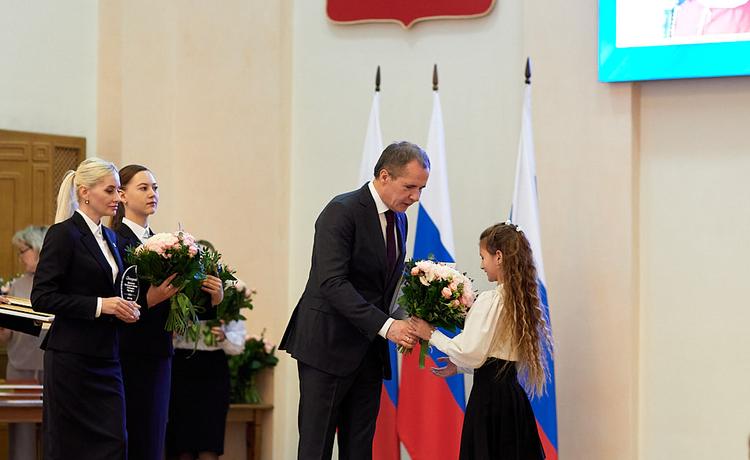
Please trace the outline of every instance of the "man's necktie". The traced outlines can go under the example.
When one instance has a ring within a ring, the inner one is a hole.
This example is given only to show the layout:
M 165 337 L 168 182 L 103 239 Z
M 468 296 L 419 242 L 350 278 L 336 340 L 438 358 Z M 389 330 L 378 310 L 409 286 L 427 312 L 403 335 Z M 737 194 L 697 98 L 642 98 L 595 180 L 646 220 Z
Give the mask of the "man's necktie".
M 388 271 L 389 275 L 396 265 L 397 251 L 396 247 L 395 226 L 395 216 L 393 210 L 388 210 L 385 212 L 386 222 L 386 256 Z

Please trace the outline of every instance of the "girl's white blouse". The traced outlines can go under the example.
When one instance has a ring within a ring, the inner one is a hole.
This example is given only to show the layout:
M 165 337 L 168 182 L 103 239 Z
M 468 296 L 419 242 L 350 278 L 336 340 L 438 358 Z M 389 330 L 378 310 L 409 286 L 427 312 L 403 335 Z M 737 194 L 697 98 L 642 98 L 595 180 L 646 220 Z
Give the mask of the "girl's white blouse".
M 473 369 L 480 368 L 489 357 L 499 358 L 509 361 L 517 361 L 517 355 L 512 348 L 509 343 L 503 343 L 495 349 L 490 349 L 492 341 L 499 324 L 499 320 L 503 305 L 502 284 L 499 284 L 496 289 L 480 293 L 474 303 L 468 311 L 463 331 L 451 339 L 438 330 L 434 331 L 430 338 L 430 344 L 436 347 L 448 356 L 461 372 L 468 373 L 473 373 Z

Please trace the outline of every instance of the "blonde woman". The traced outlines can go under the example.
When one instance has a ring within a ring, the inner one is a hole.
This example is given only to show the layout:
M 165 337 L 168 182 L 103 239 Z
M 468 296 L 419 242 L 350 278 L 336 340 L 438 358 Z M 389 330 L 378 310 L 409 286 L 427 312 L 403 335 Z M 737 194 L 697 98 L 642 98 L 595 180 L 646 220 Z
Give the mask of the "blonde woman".
M 120 201 L 118 171 L 112 163 L 90 157 L 81 163 L 75 171 L 68 171 L 59 189 L 56 222 L 48 231 L 43 244 L 31 294 L 32 303 L 36 310 L 54 314 L 55 319 L 42 345 L 45 350 L 44 369 L 43 435 L 44 459 L 52 460 L 77 458 L 91 460 L 127 459 L 124 393 L 118 351 L 118 324 L 135 322 L 140 315 L 136 303 L 122 299 L 115 286 L 122 268 L 114 233 L 100 223 L 104 216 L 114 216 Z

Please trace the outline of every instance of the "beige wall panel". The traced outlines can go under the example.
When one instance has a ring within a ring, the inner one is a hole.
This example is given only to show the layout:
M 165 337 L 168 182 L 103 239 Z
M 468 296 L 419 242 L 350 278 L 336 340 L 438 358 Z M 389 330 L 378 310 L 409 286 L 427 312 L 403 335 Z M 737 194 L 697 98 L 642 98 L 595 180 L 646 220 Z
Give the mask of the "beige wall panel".
M 641 286 L 642 330 L 640 425 L 642 460 L 677 458 L 688 460 L 747 458 L 750 427 L 750 311 L 747 298 L 750 222 L 750 146 L 747 135 L 750 100 L 750 81 L 746 78 L 646 82 L 642 87 L 642 127 Z
M 289 15 L 281 15 L 285 3 L 237 1 L 222 2 L 220 9 L 214 2 L 190 1 L 149 2 L 145 1 L 103 2 L 101 16 L 120 36 L 102 42 L 101 54 L 120 54 L 121 59 L 103 60 L 100 69 L 104 85 L 99 94 L 113 96 L 113 102 L 99 104 L 112 119 L 99 123 L 101 143 L 120 153 L 120 164 L 141 163 L 152 169 L 161 187 L 160 210 L 151 223 L 157 231 L 173 231 L 181 223 L 185 229 L 214 243 L 239 276 L 258 291 L 254 309 L 248 316 L 249 333 L 266 329 L 267 338 L 278 342 L 286 320 L 289 164 L 288 156 L 289 108 L 288 78 L 282 71 L 288 72 Z M 273 432 L 270 416 L 264 428 L 264 458 L 272 458 Z
M 630 84 L 612 85 L 598 83 L 596 70 L 597 1 L 589 0 L 575 3 L 524 2 L 524 48 L 534 61 L 534 116 L 542 228 L 552 319 L 557 348 L 556 360 L 560 459 L 632 459 L 636 457 L 637 389 L 637 190 L 633 184 L 638 171 L 633 117 L 637 115 L 637 97 Z

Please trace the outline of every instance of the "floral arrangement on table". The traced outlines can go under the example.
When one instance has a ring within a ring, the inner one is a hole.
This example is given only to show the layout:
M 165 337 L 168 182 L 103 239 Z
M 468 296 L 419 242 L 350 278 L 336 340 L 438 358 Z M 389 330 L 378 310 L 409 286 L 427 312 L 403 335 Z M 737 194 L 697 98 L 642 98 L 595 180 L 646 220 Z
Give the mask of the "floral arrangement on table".
M 249 336 L 246 341 L 244 350 L 241 354 L 229 357 L 229 365 L 231 384 L 230 400 L 234 403 L 241 403 L 258 404 L 262 402 L 256 383 L 256 376 L 263 369 L 276 366 L 278 359 L 275 355 L 276 346 L 264 338 L 264 332 L 259 336 Z
M 19 275 L 12 277 L 7 279 L 7 280 L 1 277 L 0 278 L 0 295 L 7 295 L 10 291 L 12 284 L 20 275 Z
M 201 331 L 205 345 L 214 346 L 217 344 L 216 337 L 211 331 L 212 328 L 233 321 L 245 320 L 246 319 L 241 312 L 244 309 L 253 310 L 253 305 L 252 300 L 257 291 L 248 287 L 243 281 L 237 279 L 235 280 L 229 280 L 225 283 L 224 296 L 222 301 L 217 307 L 217 318 L 206 322 Z
M 466 315 L 475 298 L 471 280 L 464 274 L 449 265 L 431 260 L 423 260 L 415 261 L 411 260 L 406 263 L 402 293 L 398 300 L 399 305 L 404 308 L 408 315 L 420 318 L 436 326 L 451 331 L 455 331 L 463 326 Z M 428 351 L 428 341 L 420 339 L 420 349 L 419 364 L 420 368 L 424 368 L 426 355 Z M 399 347 L 399 352 L 408 353 L 412 350 Z
M 220 262 L 221 256 L 218 252 L 205 248 L 201 249 L 192 235 L 182 230 L 172 233 L 159 233 L 152 236 L 144 243 L 134 248 L 128 248 L 126 255 L 127 263 L 137 266 L 139 278 L 157 286 L 173 274 L 177 275 L 170 284 L 178 288 L 178 293 L 170 298 L 170 310 L 165 329 L 183 335 L 190 331 L 197 333 L 199 314 L 205 312 L 210 307 L 208 297 L 201 289 L 201 284 L 208 274 L 219 277 L 223 282 L 235 279 L 231 270 L 225 268 Z

